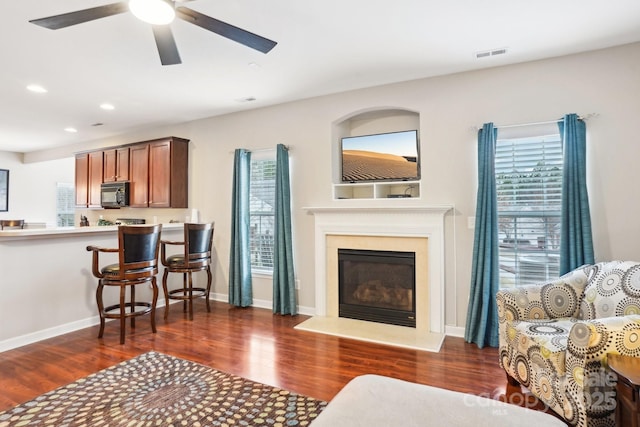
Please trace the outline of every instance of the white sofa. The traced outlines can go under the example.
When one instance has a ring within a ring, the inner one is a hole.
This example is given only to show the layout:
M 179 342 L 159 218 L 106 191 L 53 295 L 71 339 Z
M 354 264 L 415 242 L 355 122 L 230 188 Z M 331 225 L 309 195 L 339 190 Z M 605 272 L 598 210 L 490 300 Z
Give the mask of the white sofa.
M 487 398 L 428 386 L 377 375 L 363 375 L 353 379 L 340 391 L 311 425 L 315 427 L 354 427 L 425 426 L 429 425 L 446 426 L 500 427 L 567 427 L 564 422 L 552 415 Z

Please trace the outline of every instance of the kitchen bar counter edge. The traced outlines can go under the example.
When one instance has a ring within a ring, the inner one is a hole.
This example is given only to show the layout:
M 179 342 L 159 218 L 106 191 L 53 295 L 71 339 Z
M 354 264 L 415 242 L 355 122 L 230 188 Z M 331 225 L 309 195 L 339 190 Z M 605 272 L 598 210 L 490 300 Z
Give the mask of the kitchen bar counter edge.
M 77 227 L 36 228 L 30 229 L 18 229 L 4 230 L 0 231 L 0 243 L 18 240 L 48 238 L 80 236 L 91 234 L 110 233 L 117 231 L 118 226 L 115 225 L 111 226 L 99 226 Z M 162 230 L 175 230 L 184 228 L 184 223 L 168 223 L 162 225 Z

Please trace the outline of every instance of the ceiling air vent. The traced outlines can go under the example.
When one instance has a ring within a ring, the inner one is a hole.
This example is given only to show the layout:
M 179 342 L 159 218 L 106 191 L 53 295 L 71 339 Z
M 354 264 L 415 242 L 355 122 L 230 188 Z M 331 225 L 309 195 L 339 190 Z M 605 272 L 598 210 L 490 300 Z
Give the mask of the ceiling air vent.
M 476 55 L 476 59 L 478 59 L 496 56 L 498 55 L 502 55 L 507 53 L 507 49 L 505 48 L 498 48 L 500 49 L 495 49 L 491 50 L 476 52 L 475 57 Z

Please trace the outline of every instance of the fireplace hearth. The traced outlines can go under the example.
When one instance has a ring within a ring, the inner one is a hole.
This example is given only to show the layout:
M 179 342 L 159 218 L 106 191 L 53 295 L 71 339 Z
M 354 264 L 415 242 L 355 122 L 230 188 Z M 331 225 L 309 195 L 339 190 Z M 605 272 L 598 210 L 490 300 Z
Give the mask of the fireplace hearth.
M 370 321 L 401 326 L 416 327 L 415 279 L 415 252 L 386 251 L 353 249 L 338 249 L 339 297 L 339 317 Z

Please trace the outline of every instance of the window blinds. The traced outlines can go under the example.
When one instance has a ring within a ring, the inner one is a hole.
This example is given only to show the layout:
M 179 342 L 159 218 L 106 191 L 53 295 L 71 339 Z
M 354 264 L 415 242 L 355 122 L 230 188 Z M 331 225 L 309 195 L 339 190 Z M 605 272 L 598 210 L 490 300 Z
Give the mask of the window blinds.
M 496 147 L 495 169 L 498 211 L 501 286 L 505 287 L 542 282 L 558 277 L 559 264 L 560 218 L 562 187 L 562 148 L 560 136 L 556 134 L 548 136 L 512 139 L 498 139 Z
M 275 193 L 276 161 L 272 159 L 256 159 L 251 162 L 250 197 L 250 233 L 251 261 L 252 269 L 268 271 L 272 271 L 273 266 L 274 233 Z

